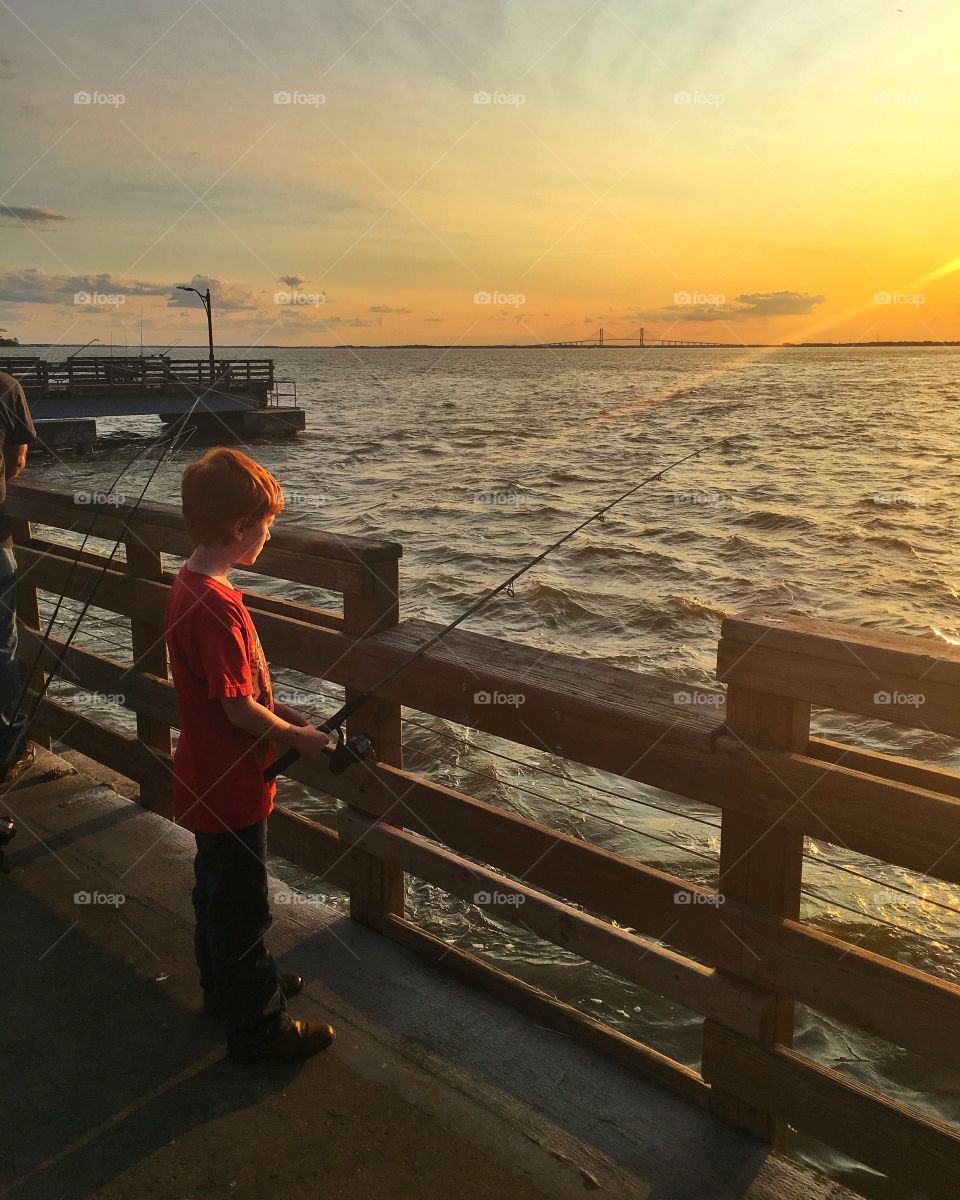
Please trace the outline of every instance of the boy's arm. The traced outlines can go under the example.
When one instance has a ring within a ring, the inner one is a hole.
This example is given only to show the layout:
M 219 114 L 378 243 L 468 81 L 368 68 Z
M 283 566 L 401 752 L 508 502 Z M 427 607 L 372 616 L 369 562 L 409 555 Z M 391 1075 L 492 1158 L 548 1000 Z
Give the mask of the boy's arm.
M 311 725 L 296 726 L 273 713 L 250 696 L 237 696 L 220 699 L 224 712 L 233 725 L 257 738 L 265 738 L 295 749 L 304 757 L 319 757 L 329 742 L 329 736 Z
M 274 701 L 274 710 L 275 714 L 292 725 L 299 727 L 303 727 L 309 724 L 308 720 L 288 705 Z

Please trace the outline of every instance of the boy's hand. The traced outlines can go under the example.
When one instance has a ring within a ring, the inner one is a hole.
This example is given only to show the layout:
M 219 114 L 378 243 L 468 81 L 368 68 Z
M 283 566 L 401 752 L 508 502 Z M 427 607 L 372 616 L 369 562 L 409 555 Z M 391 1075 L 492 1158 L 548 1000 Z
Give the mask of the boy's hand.
M 305 726 L 297 730 L 296 740 L 293 744 L 293 748 L 297 750 L 302 757 L 309 758 L 319 758 L 330 741 L 329 735 L 312 726 Z

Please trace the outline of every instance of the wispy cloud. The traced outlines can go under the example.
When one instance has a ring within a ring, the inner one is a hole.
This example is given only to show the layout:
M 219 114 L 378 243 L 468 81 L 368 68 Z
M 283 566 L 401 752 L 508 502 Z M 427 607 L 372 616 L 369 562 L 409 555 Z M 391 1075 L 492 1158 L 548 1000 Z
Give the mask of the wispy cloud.
M 32 206 L 18 206 L 0 205 L 0 217 L 12 221 L 30 224 L 51 225 L 72 220 L 69 216 L 42 207 Z

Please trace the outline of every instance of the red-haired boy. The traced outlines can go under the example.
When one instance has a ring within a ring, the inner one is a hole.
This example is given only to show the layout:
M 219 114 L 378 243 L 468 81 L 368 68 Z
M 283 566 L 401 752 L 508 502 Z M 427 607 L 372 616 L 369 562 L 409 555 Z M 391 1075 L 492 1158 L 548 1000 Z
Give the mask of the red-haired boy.
M 184 471 L 181 490 L 184 521 L 195 548 L 174 582 L 166 609 L 165 632 L 182 727 L 174 762 L 174 819 L 194 831 L 197 846 L 193 900 L 196 917 L 195 948 L 206 1013 L 226 1018 L 228 1055 L 237 1062 L 306 1058 L 329 1046 L 336 1034 L 330 1025 L 292 1020 L 286 1012 L 286 998 L 301 990 L 302 980 L 297 975 L 280 975 L 263 939 L 271 923 L 265 866 L 267 818 L 272 809 L 275 784 L 264 784 L 264 770 L 275 757 L 274 742 L 294 748 L 303 756 L 318 757 L 329 739 L 291 709 L 274 702 L 268 669 L 258 637 L 239 590 L 232 587 L 226 574 L 233 565 L 252 566 L 270 535 L 269 528 L 285 502 L 277 479 L 247 456 L 230 448 L 212 449 Z

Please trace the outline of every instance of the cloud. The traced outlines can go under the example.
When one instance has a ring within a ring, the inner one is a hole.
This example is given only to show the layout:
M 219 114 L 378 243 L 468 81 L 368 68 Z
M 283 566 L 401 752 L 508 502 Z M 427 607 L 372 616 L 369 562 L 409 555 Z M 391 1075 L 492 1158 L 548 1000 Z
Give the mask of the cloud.
M 306 280 L 304 278 L 296 275 L 287 275 L 279 277 L 278 281 L 283 283 L 292 288 L 296 288 Z
M 730 301 L 718 294 L 703 298 L 708 302 L 697 302 L 699 293 L 685 293 L 689 298 L 686 303 L 675 303 L 660 309 L 628 312 L 623 315 L 629 320 L 669 320 L 675 322 L 705 323 L 714 322 L 734 322 L 757 318 L 771 318 L 809 314 L 815 306 L 826 301 L 825 295 L 785 290 L 776 292 L 740 294 Z
M 381 304 L 370 306 L 369 311 L 374 313 L 385 314 L 410 315 L 412 310 L 405 308 L 394 308 Z
M 130 281 L 114 280 L 110 273 L 77 276 L 47 274 L 36 268 L 0 272 L 0 300 L 19 303 L 60 304 L 73 303 L 74 294 L 79 292 L 133 295 L 165 295 L 169 290 L 168 284 L 134 280 Z
M 779 291 L 781 292 L 744 294 L 735 298 L 738 303 L 745 306 L 744 316 L 780 316 L 809 314 L 816 305 L 824 302 L 827 298 L 821 294 L 814 295 L 792 291 Z
M 50 224 L 68 221 L 73 219 L 65 215 L 57 213 L 45 208 L 33 206 L 14 206 L 0 205 L 0 217 L 29 224 Z
M 212 308 L 221 312 L 251 310 L 256 309 L 258 305 L 254 293 L 248 288 L 218 278 L 196 275 L 189 282 L 189 286 L 203 292 L 210 290 Z M 168 308 L 187 308 L 199 306 L 199 300 L 190 292 L 176 290 L 175 286 L 168 285 L 164 290 L 169 291 Z

